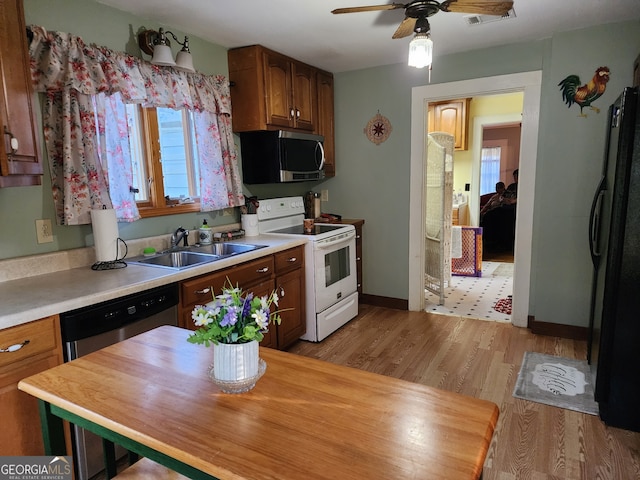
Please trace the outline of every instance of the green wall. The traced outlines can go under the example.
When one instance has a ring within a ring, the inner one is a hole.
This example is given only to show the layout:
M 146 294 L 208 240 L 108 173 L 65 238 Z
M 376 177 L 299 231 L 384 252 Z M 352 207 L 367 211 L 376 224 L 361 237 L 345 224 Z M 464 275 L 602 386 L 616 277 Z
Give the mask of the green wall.
M 536 179 L 520 179 L 535 182 L 531 293 L 529 311 L 538 321 L 587 326 L 591 271 L 587 240 L 588 218 L 592 194 L 597 182 L 603 154 L 607 107 L 625 86 L 631 83 L 632 63 L 640 51 L 640 21 L 633 21 L 558 34 L 546 40 L 434 58 L 432 84 L 542 69 L 542 91 Z M 338 210 L 350 217 L 364 217 L 367 222 L 364 228 L 364 289 L 366 293 L 402 298 L 408 298 L 408 229 L 411 87 L 426 84 L 425 74 L 400 64 L 372 69 L 340 73 L 336 77 L 337 177 L 327 182 L 331 191 L 330 209 Z M 603 110 L 599 114 L 589 113 L 587 118 L 577 118 L 577 107 L 568 108 L 563 102 L 557 84 L 569 74 L 578 74 L 584 83 L 590 80 L 597 68 L 603 65 L 610 66 L 612 76 L 606 92 L 595 104 Z M 389 140 L 378 146 L 370 143 L 362 133 L 363 126 L 378 110 L 392 122 L 393 132 Z
M 640 49 L 640 21 L 633 21 L 553 35 L 548 39 L 438 57 L 436 44 L 431 84 L 537 70 L 542 70 L 543 76 L 537 168 L 535 184 L 533 257 L 530 314 L 540 321 L 585 325 L 591 272 L 586 240 L 587 222 L 592 192 L 597 182 L 603 150 L 606 108 L 631 80 L 632 64 Z M 263 197 L 301 194 L 310 189 L 329 189 L 329 201 L 323 204 L 323 211 L 335 212 L 351 218 L 364 218 L 364 292 L 370 294 L 406 299 L 408 295 L 408 227 L 411 95 L 412 87 L 427 84 L 427 72 L 399 64 L 335 74 L 336 177 L 317 184 L 295 184 L 272 186 L 247 186 L 245 192 Z M 141 26 L 156 29 L 159 25 L 87 0 L 25 0 L 26 21 L 49 29 L 67 31 L 83 37 L 86 41 L 137 54 L 136 33 Z M 0 221 L 4 228 L 0 233 L 0 259 L 92 245 L 91 227 L 54 227 L 55 243 L 38 245 L 35 239 L 35 218 L 54 218 L 46 174 L 43 186 L 0 189 Z M 589 112 L 588 118 L 578 118 L 576 106 L 569 109 L 563 103 L 556 84 L 568 74 L 578 74 L 585 84 L 600 65 L 610 66 L 612 74 L 606 93 L 595 105 L 603 109 L 599 114 Z M 169 233 L 177 226 L 196 227 L 204 216 L 214 225 L 237 221 L 239 217 L 222 217 L 216 212 L 210 214 L 193 214 L 141 220 L 132 224 L 119 224 L 124 239 Z M 196 68 L 206 73 L 227 74 L 226 51 L 192 36 L 191 42 Z M 378 111 L 390 120 L 394 131 L 387 141 L 377 146 L 368 141 L 363 131 L 366 124 Z
M 552 41 L 550 58 L 545 64 L 542 89 L 540 131 L 535 186 L 533 250 L 532 255 L 532 293 L 530 301 L 530 312 L 537 320 L 583 326 L 588 325 L 592 265 L 588 248 L 588 219 L 593 195 L 601 174 L 604 151 L 608 106 L 613 103 L 624 87 L 631 85 L 634 60 L 640 52 L 640 21 L 635 21 L 602 26 L 554 35 Z M 578 117 L 579 109 L 576 105 L 568 108 L 561 99 L 558 83 L 572 73 L 579 75 L 583 83 L 590 81 L 599 66 L 609 66 L 611 74 L 606 91 L 593 105 L 601 109 L 600 114 L 585 108 L 586 118 Z
M 336 147 L 337 155 L 336 177 L 324 183 L 330 191 L 330 200 L 326 210 L 339 212 L 350 218 L 365 218 L 363 246 L 364 292 L 369 294 L 408 299 L 408 265 L 409 197 L 411 110 L 411 88 L 427 84 L 427 71 L 410 69 L 404 63 L 382 67 L 335 74 Z M 542 64 L 549 42 L 542 41 L 434 58 L 431 84 L 442 83 L 466 79 L 542 69 Z M 379 111 L 390 120 L 393 130 L 388 140 L 377 146 L 367 140 L 363 132 L 364 125 Z
M 0 258 L 9 258 L 81 247 L 94 244 L 90 225 L 76 226 L 53 226 L 54 242 L 39 245 L 36 240 L 35 219 L 48 218 L 56 223 L 51 195 L 51 186 L 48 164 L 45 159 L 45 173 L 42 186 L 0 189 L 0 224 L 8 226 L 0 231 Z M 24 0 L 26 23 L 40 25 L 47 29 L 69 32 L 82 37 L 86 42 L 106 46 L 114 50 L 127 52 L 138 56 L 142 55 L 137 45 L 137 32 L 142 27 L 157 29 L 160 25 L 137 18 L 127 13 L 103 6 L 92 1 L 72 0 Z M 173 232 L 178 225 L 195 229 L 205 217 L 211 225 L 218 225 L 238 221 L 237 215 L 222 218 L 222 211 L 204 214 L 186 214 L 146 219 L 131 223 L 119 223 L 120 236 L 125 240 Z M 226 49 L 203 41 L 195 37 L 189 37 L 196 67 L 200 71 L 210 74 L 228 74 L 226 55 Z M 184 33 L 174 30 L 179 37 Z M 47 157 L 43 147 L 43 156 Z
M 65 31 L 81 37 L 88 43 L 93 43 L 148 59 L 140 50 L 137 43 L 137 32 L 143 28 L 156 30 L 161 26 L 174 32 L 179 38 L 189 32 L 182 32 L 169 25 L 162 25 L 103 5 L 91 0 L 24 0 L 26 23 L 40 25 L 49 30 Z M 54 243 L 36 244 L 35 219 L 48 218 L 55 222 L 54 210 L 50 191 L 51 185 L 45 151 L 45 173 L 42 186 L 0 189 L 0 224 L 8 226 L 0 231 L 0 259 L 32 255 L 93 245 L 91 225 L 77 226 L 53 226 Z M 125 240 L 172 233 L 179 225 L 188 228 L 197 228 L 205 217 L 210 225 L 215 226 L 239 223 L 239 212 L 236 208 L 233 216 L 222 216 L 222 211 L 176 215 L 144 219 L 131 223 L 119 223 L 119 234 Z M 190 46 L 196 69 L 204 73 L 229 75 L 226 49 L 190 35 Z M 301 195 L 316 185 L 305 183 L 289 185 L 245 187 L 245 194 L 256 195 L 260 197 Z M 239 150 L 239 140 L 236 136 L 236 144 Z

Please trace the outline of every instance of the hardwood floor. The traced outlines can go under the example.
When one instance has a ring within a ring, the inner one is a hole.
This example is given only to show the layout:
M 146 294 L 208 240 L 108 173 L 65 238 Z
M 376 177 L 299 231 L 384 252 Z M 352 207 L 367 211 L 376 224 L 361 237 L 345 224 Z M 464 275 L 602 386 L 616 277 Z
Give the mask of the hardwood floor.
M 524 353 L 531 351 L 578 359 L 586 359 L 586 342 L 535 335 L 528 330 L 507 324 L 456 317 L 388 309 L 360 304 L 360 315 L 321 343 L 299 342 L 290 348 L 290 352 L 399 378 L 495 402 L 500 407 L 500 418 L 485 463 L 483 480 L 606 479 L 617 480 L 640 479 L 640 434 L 605 426 L 598 417 L 513 398 L 512 394 Z

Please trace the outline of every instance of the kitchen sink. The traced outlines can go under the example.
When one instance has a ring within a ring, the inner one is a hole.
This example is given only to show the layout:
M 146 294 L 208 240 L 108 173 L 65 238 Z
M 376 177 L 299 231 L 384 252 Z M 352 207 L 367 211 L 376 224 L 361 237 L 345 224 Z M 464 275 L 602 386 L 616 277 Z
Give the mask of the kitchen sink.
M 149 257 L 136 257 L 127 261 L 128 263 L 161 267 L 176 269 L 181 269 L 212 262 L 219 259 L 221 256 L 210 254 L 198 253 L 190 251 L 176 251 L 163 253 Z
M 182 269 L 216 261 L 216 260 L 266 247 L 265 245 L 242 244 L 236 243 L 221 242 L 208 245 L 191 246 L 177 251 L 166 251 L 150 257 L 134 257 L 126 262 L 133 264 L 153 266 L 175 269 Z
M 247 252 L 266 247 L 265 245 L 244 244 L 240 243 L 220 242 L 209 245 L 191 246 L 191 251 L 205 254 L 214 255 L 225 257 Z

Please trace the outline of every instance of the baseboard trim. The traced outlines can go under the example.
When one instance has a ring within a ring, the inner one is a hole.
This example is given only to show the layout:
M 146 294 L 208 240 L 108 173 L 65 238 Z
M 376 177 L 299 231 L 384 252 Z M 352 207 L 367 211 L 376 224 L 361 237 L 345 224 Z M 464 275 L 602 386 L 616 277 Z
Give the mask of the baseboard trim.
M 549 336 L 554 336 L 562 338 L 566 338 L 576 340 L 582 340 L 586 341 L 588 338 L 588 328 L 570 325 L 566 325 L 553 323 L 536 321 L 534 316 L 530 315 L 528 317 L 527 327 L 535 334 Z
M 376 306 L 395 309 L 402 310 L 408 310 L 408 300 L 401 299 L 367 294 L 361 294 L 359 298 L 360 303 Z

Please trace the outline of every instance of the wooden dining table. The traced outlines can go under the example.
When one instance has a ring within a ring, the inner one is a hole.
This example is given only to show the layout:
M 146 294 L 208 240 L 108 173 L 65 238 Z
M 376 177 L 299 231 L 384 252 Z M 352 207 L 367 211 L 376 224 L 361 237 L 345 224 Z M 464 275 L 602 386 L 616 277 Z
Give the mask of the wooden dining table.
M 203 479 L 439 479 L 479 479 L 500 411 L 494 403 L 402 380 L 268 348 L 260 348 L 260 357 L 266 364 L 266 371 L 251 391 L 239 394 L 223 393 L 208 376 L 213 350 L 186 342 L 191 331 L 165 325 L 19 381 L 19 389 L 39 398 L 47 455 L 66 455 L 62 419 L 75 423 L 113 442 L 192 478 Z

